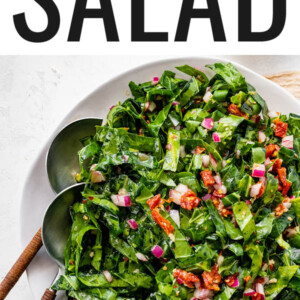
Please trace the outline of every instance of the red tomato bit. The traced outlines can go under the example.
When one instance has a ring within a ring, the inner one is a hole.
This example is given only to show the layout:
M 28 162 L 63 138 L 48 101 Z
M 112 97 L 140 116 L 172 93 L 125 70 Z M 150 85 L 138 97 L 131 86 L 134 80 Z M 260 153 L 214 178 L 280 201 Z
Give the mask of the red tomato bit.
M 177 282 L 181 284 L 181 282 L 183 283 L 190 288 L 194 288 L 194 285 L 195 283 L 200 281 L 200 278 L 192 273 L 187 272 L 183 270 L 178 269 L 174 269 L 173 271 L 173 275 L 177 281 Z
M 158 208 L 154 208 L 151 214 L 155 222 L 165 231 L 167 235 L 174 232 L 174 228 L 171 223 L 160 215 Z
M 204 170 L 206 171 L 201 171 L 201 173 L 200 174 L 204 182 L 205 186 L 207 186 L 215 184 L 215 181 L 212 175 L 212 171 L 208 170 Z

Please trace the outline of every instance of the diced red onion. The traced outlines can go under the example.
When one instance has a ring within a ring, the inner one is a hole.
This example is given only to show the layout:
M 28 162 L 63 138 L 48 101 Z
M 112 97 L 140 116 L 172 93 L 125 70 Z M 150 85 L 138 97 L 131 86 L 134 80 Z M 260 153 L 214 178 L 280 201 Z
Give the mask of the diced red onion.
M 211 91 L 212 87 L 213 86 L 209 86 L 206 88 L 206 92 L 209 91 Z M 199 70 L 200 70 L 200 69 L 199 68 Z M 204 71 L 203 70 L 203 72 L 204 72 Z
M 291 199 L 295 199 L 295 196 L 294 195 L 289 198 Z
M 204 167 L 207 168 L 209 165 L 210 159 L 209 155 L 202 155 L 201 158 L 202 162 Z
M 114 105 L 110 107 L 109 110 L 111 110 L 116 106 Z
M 182 194 L 186 193 L 189 189 L 188 186 L 180 183 L 175 189 L 177 191 Z
M 208 289 L 196 289 L 194 292 L 194 296 L 196 299 L 203 300 L 207 300 L 212 299 L 213 295 L 213 291 L 212 291 Z
M 254 117 L 254 121 L 255 123 L 259 123 L 261 121 L 261 117 L 259 115 Z
M 111 198 L 114 204 L 121 207 L 130 207 L 131 205 L 131 200 L 130 196 L 126 195 L 111 195 Z
M 291 238 L 292 238 L 297 235 L 297 232 L 295 228 L 289 228 L 285 230 L 286 236 L 286 237 L 290 239 Z
M 264 177 L 265 173 L 265 165 L 261 164 L 254 164 L 253 166 L 252 177 L 256 177 L 259 178 Z
M 264 300 L 265 298 L 264 288 L 262 284 L 260 283 L 256 283 L 256 292 L 261 295 L 261 299 Z
M 113 281 L 113 278 L 110 272 L 106 270 L 102 272 L 104 273 L 103 274 L 107 281 L 110 283 Z
M 174 242 L 175 242 L 175 238 L 174 234 L 171 233 L 167 236 Z
M 156 258 L 158 258 L 162 257 L 162 256 L 164 253 L 163 249 L 159 246 L 157 245 L 155 245 L 151 250 L 151 251 Z
M 156 102 L 151 101 L 153 102 L 150 102 L 150 104 L 148 108 L 150 112 L 153 112 L 156 108 L 157 107 L 155 103 Z
M 171 150 L 172 149 L 172 145 L 171 144 L 167 144 L 166 147 L 167 150 Z
M 177 210 L 170 210 L 170 216 L 177 225 L 179 228 L 180 226 L 180 218 L 179 211 Z
M 211 194 L 207 194 L 201 198 L 203 199 L 201 200 L 206 201 L 210 199 L 212 195 Z
M 196 281 L 198 282 L 195 282 L 195 287 L 196 289 L 200 289 L 201 285 L 200 281 Z
M 263 263 L 262 268 L 261 267 L 262 271 L 266 271 L 268 268 L 268 267 L 267 263 Z
M 204 102 L 208 103 L 213 96 L 213 94 L 209 91 L 207 91 L 204 96 L 203 98 Z
M 247 200 L 245 201 L 247 205 L 251 205 L 251 201 L 249 200 Z
M 217 262 L 218 266 L 221 266 L 224 260 L 224 256 L 220 255 L 219 254 L 218 261 Z
M 279 114 L 277 112 L 273 111 L 269 111 L 268 115 L 270 118 L 274 118 L 278 117 Z
M 127 221 L 131 229 L 136 230 L 138 227 L 138 223 L 133 219 L 131 219 Z
M 152 81 L 152 85 L 155 85 L 159 83 L 159 77 L 154 77 Z
M 213 140 L 213 141 L 217 143 L 221 142 L 221 138 L 219 134 L 219 133 L 216 132 L 212 134 Z
M 237 277 L 236 277 L 234 282 L 232 286 L 231 287 L 231 288 L 235 288 L 239 286 L 239 281 Z
M 180 102 L 178 102 L 174 101 L 173 103 L 172 101 L 172 106 L 180 105 Z
M 180 147 L 180 157 L 183 158 L 186 156 L 185 147 L 186 146 L 182 145 Z
M 93 171 L 92 175 L 91 176 L 91 182 L 94 183 L 99 183 L 105 181 L 105 177 L 103 175 L 100 171 Z
M 215 181 L 218 185 L 222 185 L 222 180 L 220 176 L 221 175 L 215 175 L 217 176 L 213 176 L 213 177 Z
M 179 192 L 173 189 L 171 189 L 169 193 L 169 198 L 171 198 L 174 203 L 178 205 L 180 205 L 181 201 L 180 202 L 182 194 Z
M 136 253 L 136 257 L 140 260 L 145 262 L 148 261 L 147 257 L 141 253 Z
M 244 296 L 247 297 L 249 297 L 255 295 L 256 292 L 252 289 L 248 288 L 250 289 L 248 289 L 244 292 Z
M 214 126 L 214 120 L 211 118 L 206 118 L 202 121 L 201 126 L 209 130 L 213 128 Z
M 183 284 L 183 280 L 179 278 L 176 279 L 178 284 Z
M 211 153 L 210 155 L 209 153 L 210 160 L 210 164 L 211 162 L 212 168 L 216 171 L 217 171 L 218 165 L 217 161 L 216 160 Z
M 270 158 L 267 158 L 264 163 L 265 166 L 267 166 L 271 164 L 271 162 Z
M 93 164 L 90 168 L 90 172 L 94 171 L 97 165 L 98 164 Z
M 171 208 L 169 204 L 166 208 L 167 212 L 171 212 L 170 211 Z
M 250 195 L 251 197 L 255 197 L 259 194 L 262 184 L 263 183 L 258 183 L 256 184 L 251 186 Z
M 124 161 L 126 164 L 129 160 L 129 156 L 127 155 L 122 155 Z
M 289 149 L 293 149 L 293 135 L 289 135 L 291 136 L 287 136 L 282 139 L 282 146 L 283 146 Z
M 149 101 L 145 103 L 144 107 L 144 111 L 147 111 L 149 109 L 150 103 Z
M 259 143 L 262 143 L 266 141 L 266 136 L 264 132 L 263 131 L 259 131 L 258 133 L 258 137 Z
M 263 281 L 263 282 L 260 283 L 263 285 L 264 285 L 268 283 L 270 278 L 268 277 L 270 276 L 264 276 L 266 277 L 262 277 Z
M 223 194 L 227 194 L 227 189 L 225 185 L 221 185 L 220 190 L 222 193 Z

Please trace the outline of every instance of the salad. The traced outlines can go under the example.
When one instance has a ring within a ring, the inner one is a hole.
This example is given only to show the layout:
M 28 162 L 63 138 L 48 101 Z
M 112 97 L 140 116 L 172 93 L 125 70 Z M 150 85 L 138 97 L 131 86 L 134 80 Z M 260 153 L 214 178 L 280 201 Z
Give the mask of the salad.
M 300 299 L 300 159 L 300 116 L 292 113 L 288 116 L 269 110 L 264 100 L 232 64 L 217 63 L 205 66 L 216 73 L 210 80 L 202 71 L 187 65 L 177 67 L 178 71 L 185 73 L 189 79 L 178 78 L 172 71 L 165 71 L 160 77 L 141 84 L 129 83 L 132 97 L 110 108 L 105 126 L 97 126 L 95 136 L 82 140 L 83 147 L 79 154 L 80 173 L 76 175 L 77 182 L 86 182 L 81 202 L 75 203 L 70 210 L 73 223 L 69 239 L 65 249 L 65 274 L 58 279 L 52 288 L 56 290 L 65 290 L 70 299 L 119 299 L 173 300 L 177 299 L 208 300 L 249 299 L 253 300 L 274 299 Z

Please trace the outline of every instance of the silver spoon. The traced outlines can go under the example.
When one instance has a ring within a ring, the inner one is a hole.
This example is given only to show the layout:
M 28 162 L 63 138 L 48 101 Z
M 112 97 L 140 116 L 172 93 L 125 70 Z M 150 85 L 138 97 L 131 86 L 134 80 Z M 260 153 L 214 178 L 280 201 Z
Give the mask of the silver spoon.
M 79 183 L 68 188 L 61 192 L 54 200 L 49 206 L 45 214 L 42 226 L 42 240 L 48 254 L 60 267 L 64 267 L 64 251 L 67 241 L 69 237 L 72 224 L 72 220 L 70 214 L 70 208 L 75 202 L 83 200 L 81 193 L 83 190 L 85 183 Z
M 72 223 L 69 213 L 69 209 L 75 201 L 79 201 L 82 199 L 81 192 L 83 190 L 85 183 L 80 183 L 70 187 L 58 194 L 48 208 L 44 217 L 42 229 L 40 228 L 33 238 L 24 250 L 13 266 L 0 284 L 0 299 L 3 300 L 14 286 L 44 243 L 46 250 L 49 255 L 58 265 L 60 271 L 63 269 L 64 265 L 63 253 L 70 231 Z M 41 299 L 44 300 L 50 300 L 55 299 L 56 295 L 55 291 L 47 288 Z
M 87 118 L 85 119 L 78 120 L 68 125 L 61 130 L 53 140 L 49 149 L 46 160 L 46 164 L 49 181 L 52 188 L 57 194 L 69 186 L 76 184 L 75 175 L 80 172 L 78 160 L 78 151 L 83 147 L 80 141 L 84 138 L 95 135 L 95 125 L 102 125 L 102 120 L 94 118 Z

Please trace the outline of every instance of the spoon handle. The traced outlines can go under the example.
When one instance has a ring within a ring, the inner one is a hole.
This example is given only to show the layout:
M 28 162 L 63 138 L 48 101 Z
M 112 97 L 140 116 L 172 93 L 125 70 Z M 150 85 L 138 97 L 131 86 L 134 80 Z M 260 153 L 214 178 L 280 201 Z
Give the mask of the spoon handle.
M 44 294 L 41 299 L 42 300 L 51 300 L 55 299 L 56 295 L 56 292 L 52 290 L 48 289 L 47 288 Z
M 41 247 L 42 246 L 41 227 L 24 250 L 15 263 L 3 280 L 0 285 L 0 300 L 1 300 L 5 299 L 8 294 L 17 282 L 32 260 Z

